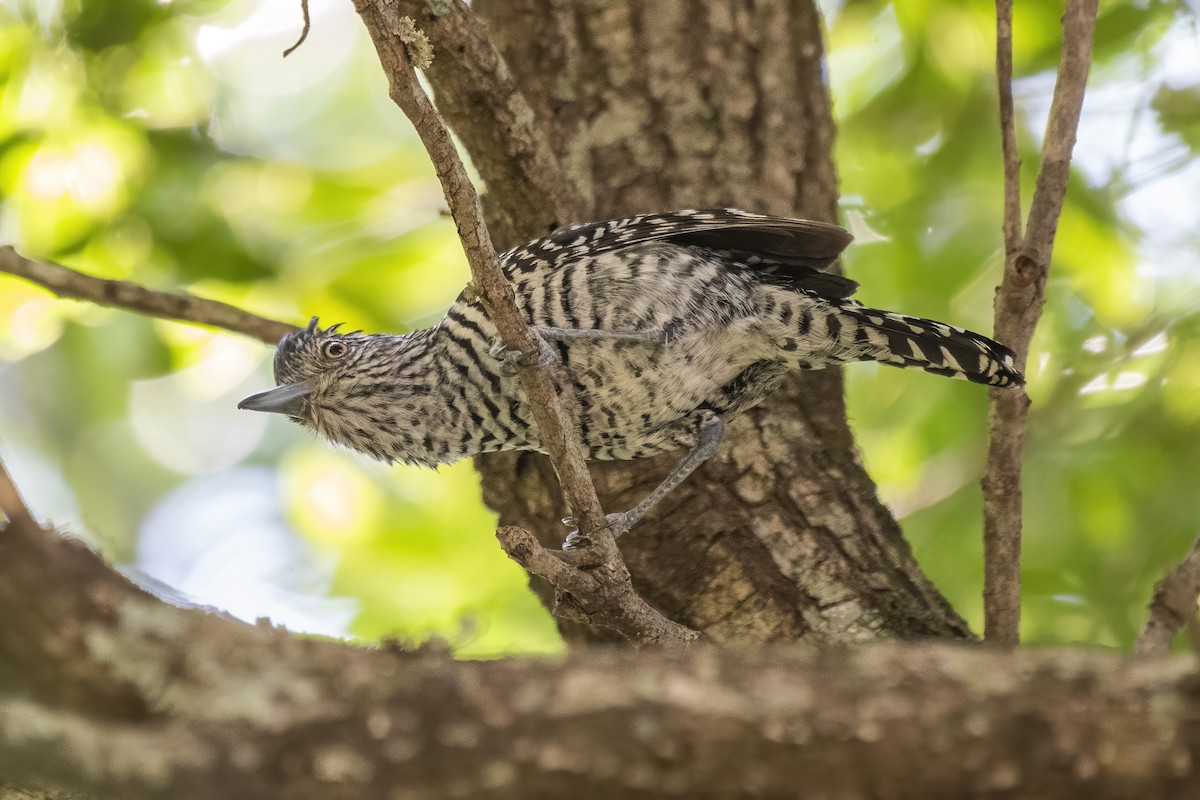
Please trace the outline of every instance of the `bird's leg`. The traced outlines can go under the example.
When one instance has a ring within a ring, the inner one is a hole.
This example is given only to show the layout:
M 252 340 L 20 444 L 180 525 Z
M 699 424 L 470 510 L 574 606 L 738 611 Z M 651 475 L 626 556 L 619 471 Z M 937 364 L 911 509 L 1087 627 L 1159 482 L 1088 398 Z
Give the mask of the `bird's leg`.
M 537 327 L 530 327 L 531 332 L 538 343 L 539 352 L 536 358 L 529 356 L 518 350 L 507 348 L 500 339 L 495 340 L 489 350 L 489 355 L 501 361 L 501 371 L 506 374 L 515 375 L 519 368 L 532 366 L 536 363 L 542 366 L 549 366 L 558 360 L 557 355 L 541 331 L 545 330 Z
M 666 331 L 648 331 L 644 332 L 624 331 L 613 331 L 597 329 L 575 329 L 539 326 L 529 328 L 538 339 L 541 353 L 536 361 L 544 366 L 554 363 L 557 359 L 556 353 L 549 345 L 548 341 L 637 341 L 654 344 L 664 343 L 667 339 Z M 519 367 L 532 365 L 523 353 L 509 349 L 498 340 L 488 349 L 491 356 L 500 360 L 503 365 L 502 369 L 508 374 L 514 374 Z
M 594 329 L 577 329 L 553 327 L 536 327 L 533 329 L 548 340 L 563 341 L 582 340 L 625 341 L 637 341 L 655 344 L 664 343 L 667 338 L 665 331 L 655 330 L 641 332 L 635 331 L 621 331 Z
M 703 411 L 701 417 L 696 442 L 680 463 L 654 490 L 635 506 L 627 511 L 607 514 L 607 528 L 611 529 L 613 536 L 618 537 L 627 532 L 656 505 L 706 461 L 715 454 L 724 437 L 725 421 L 713 411 Z M 567 535 L 563 548 L 567 549 L 577 546 L 580 533 L 576 530 Z

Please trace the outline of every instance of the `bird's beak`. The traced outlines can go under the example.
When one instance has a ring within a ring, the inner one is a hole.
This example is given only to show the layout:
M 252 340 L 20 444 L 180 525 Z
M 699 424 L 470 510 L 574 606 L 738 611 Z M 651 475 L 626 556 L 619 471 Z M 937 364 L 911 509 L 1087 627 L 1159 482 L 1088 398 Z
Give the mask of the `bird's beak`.
M 308 381 L 298 383 L 279 386 L 273 389 L 252 395 L 240 401 L 237 407 L 241 409 L 282 414 L 295 417 L 301 416 L 304 408 L 306 398 L 313 393 L 314 388 Z

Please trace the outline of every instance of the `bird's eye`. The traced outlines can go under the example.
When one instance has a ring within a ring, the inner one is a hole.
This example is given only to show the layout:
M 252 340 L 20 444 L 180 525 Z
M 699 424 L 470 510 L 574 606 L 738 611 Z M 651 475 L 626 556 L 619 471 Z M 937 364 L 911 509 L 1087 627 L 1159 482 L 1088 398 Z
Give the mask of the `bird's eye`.
M 323 354 L 329 358 L 342 358 L 348 351 L 348 347 L 345 343 L 338 341 L 329 341 L 324 344 L 322 350 Z

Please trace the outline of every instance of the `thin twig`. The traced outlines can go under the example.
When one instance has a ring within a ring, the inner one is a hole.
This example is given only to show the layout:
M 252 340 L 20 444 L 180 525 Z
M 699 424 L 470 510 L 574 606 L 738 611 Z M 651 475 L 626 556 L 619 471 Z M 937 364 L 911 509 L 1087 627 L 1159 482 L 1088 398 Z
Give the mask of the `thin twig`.
M 290 47 L 283 52 L 282 56 L 285 58 L 301 46 L 306 40 L 311 28 L 311 21 L 308 0 L 300 0 L 303 19 L 303 26 L 302 31 L 297 41 Z
M 392 4 L 358 0 L 355 5 L 370 27 L 384 31 L 375 43 L 390 83 L 390 96 L 411 120 L 434 165 L 456 225 L 472 274 L 472 281 L 505 347 L 521 353 L 530 366 L 519 373 L 520 382 L 530 401 L 541 440 L 555 466 L 569 507 L 584 534 L 604 527 L 605 518 L 585 464 L 581 446 L 570 433 L 575 427 L 558 397 L 550 370 L 538 364 L 542 349 L 517 306 L 513 291 L 500 269 L 498 257 L 489 238 L 477 193 L 470 181 L 448 131 L 419 82 L 408 51 L 398 35 L 406 27 Z
M 1020 176 L 1021 159 L 1018 151 L 1012 83 L 1013 67 L 1012 42 L 1012 0 L 997 0 L 997 40 L 996 63 L 1003 162 L 1004 205 L 1003 229 L 1006 254 L 1011 254 L 1019 248 L 1021 239 Z
M 1140 655 L 1156 655 L 1168 652 L 1174 636 L 1185 625 L 1196 620 L 1197 600 L 1200 595 L 1200 539 L 1196 540 L 1181 563 L 1173 569 L 1156 585 L 1147 620 L 1134 645 L 1134 652 Z
M 1054 238 L 1063 203 L 1090 64 L 1098 0 L 1069 0 L 1063 19 L 1063 49 L 1046 132 L 1038 176 L 1025 234 L 1018 247 L 1012 247 L 1008 236 L 1016 232 L 1008 216 L 1014 190 L 1008 175 L 1020 167 L 1015 162 L 1015 141 L 1005 144 L 1005 220 L 1006 254 L 1004 275 L 995 301 L 995 337 L 1015 351 L 1017 368 L 1025 370 L 1033 332 L 1041 315 Z M 1021 502 L 1020 472 L 1029 401 L 1024 392 L 993 390 L 990 395 L 988 456 L 983 478 L 985 570 L 985 639 L 1004 647 L 1014 647 L 1019 643 Z M 1011 35 L 1011 26 L 1005 26 L 1009 12 L 998 7 L 998 51 L 1012 45 L 1004 38 Z M 1008 55 L 997 54 L 998 68 L 1011 63 Z M 1001 89 L 1002 116 L 1005 90 Z
M 602 510 L 575 432 L 577 427 L 557 391 L 552 368 L 540 363 L 542 343 L 533 335 L 504 276 L 484 221 L 478 196 L 467 175 L 446 126 L 421 87 L 405 40 L 429 46 L 424 36 L 413 29 L 412 19 L 400 15 L 394 4 L 375 0 L 355 0 L 355 5 L 371 34 L 390 85 L 390 96 L 412 122 L 433 163 L 441 183 L 472 272 L 472 284 L 506 348 L 520 352 L 528 365 L 517 374 L 538 427 L 539 437 L 558 476 L 563 495 L 585 542 L 575 559 L 584 558 L 596 576 L 591 599 L 580 604 L 609 609 L 611 625 L 632 641 L 677 644 L 694 639 L 697 635 L 666 620 L 637 597 Z M 546 564 L 540 550 L 527 556 L 526 563 Z M 673 626 L 669 637 L 663 635 L 663 623 Z M 566 573 L 552 572 L 547 577 L 566 579 Z M 423 51 L 420 59 L 427 60 L 430 53 Z M 647 617 L 647 610 L 658 618 Z
M 60 297 L 87 301 L 169 320 L 201 324 L 241 333 L 269 344 L 275 344 L 286 334 L 297 329 L 294 325 L 258 316 L 224 303 L 183 294 L 157 291 L 130 282 L 96 278 L 54 263 L 25 258 L 9 246 L 0 246 L 0 271 L 30 281 L 47 289 Z

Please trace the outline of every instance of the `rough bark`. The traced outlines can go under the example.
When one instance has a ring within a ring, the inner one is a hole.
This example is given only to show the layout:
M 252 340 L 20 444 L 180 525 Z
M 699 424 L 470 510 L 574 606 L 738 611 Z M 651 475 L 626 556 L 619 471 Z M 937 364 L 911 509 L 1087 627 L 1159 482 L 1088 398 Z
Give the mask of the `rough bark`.
M 97 278 L 48 262 L 24 258 L 9 246 L 0 246 L 0 272 L 26 279 L 49 290 L 61 298 L 76 299 L 129 310 L 158 318 L 188 321 L 241 332 L 272 345 L 285 335 L 295 330 L 295 326 L 253 314 L 227 304 L 186 294 L 155 291 L 131 282 Z
M 584 217 L 601 218 L 648 210 L 726 205 L 835 222 L 837 189 L 832 157 L 833 123 L 823 79 L 820 19 L 811 1 L 693 3 L 682 0 L 568 3 L 564 0 L 480 0 L 472 6 L 485 19 L 516 86 L 532 110 L 582 205 Z M 732 424 L 728 444 L 711 464 L 692 478 L 620 545 L 640 593 L 669 617 L 720 641 L 838 640 L 928 636 L 968 637 L 971 633 L 919 569 L 898 527 L 862 467 L 847 425 L 838 370 L 800 376 L 761 407 Z M 531 528 L 550 546 L 566 533 L 552 473 L 540 457 L 503 455 L 480 459 L 486 501 L 501 512 L 502 522 Z M 455 73 L 455 42 L 446 32 L 447 4 L 400 0 L 401 7 L 451 55 L 429 73 L 440 106 L 477 163 L 486 163 L 492 114 L 467 112 L 484 98 L 469 93 Z M 595 465 L 592 470 L 607 509 L 628 508 L 672 468 L 677 454 L 635 464 Z M 540 213 L 516 209 L 532 197 L 498 182 L 489 186 L 490 206 L 503 221 L 530 221 L 512 230 L 517 239 L 540 235 L 545 224 L 560 221 L 561 205 L 543 199 Z
M 852 650 L 791 647 L 678 651 L 584 648 L 563 661 L 454 662 L 446 652 L 361 648 L 163 604 L 129 584 L 82 545 L 41 529 L 25 516 L 0 529 L 0 563 L 24 565 L 0 579 L 0 663 L 21 668 L 0 670 L 0 788 L 0 798 L 289 798 L 436 798 L 794 796 L 802 785 L 806 795 L 843 798 L 1194 798 L 1200 751 L 1200 692 L 1194 657 L 1133 658 L 1079 651 L 1006 654 L 958 645 L 886 643 Z M 66 668 L 71 680 L 47 679 Z

